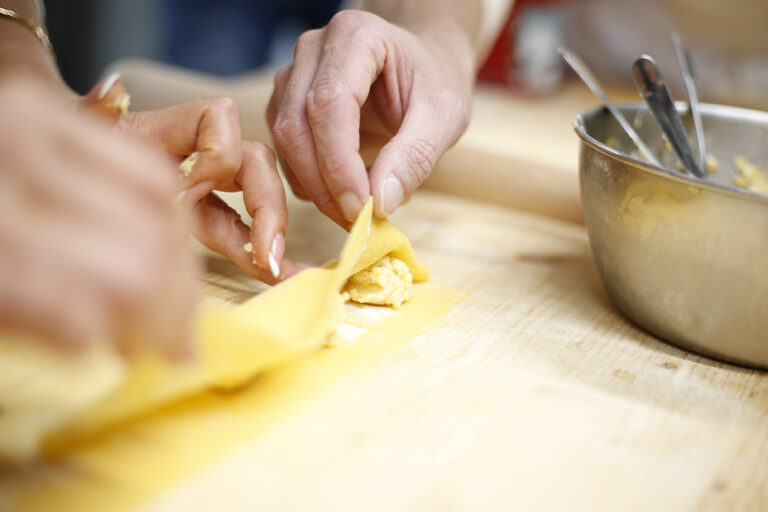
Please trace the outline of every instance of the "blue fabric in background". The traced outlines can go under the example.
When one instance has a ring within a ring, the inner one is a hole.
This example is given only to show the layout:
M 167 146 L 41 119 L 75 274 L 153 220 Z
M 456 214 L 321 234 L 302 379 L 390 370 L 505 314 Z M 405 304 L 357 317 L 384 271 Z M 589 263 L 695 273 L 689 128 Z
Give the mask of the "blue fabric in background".
M 324 26 L 340 6 L 341 0 L 163 0 L 163 33 L 165 53 L 165 60 L 173 64 L 220 75 L 231 75 L 246 72 L 269 63 L 289 58 L 285 50 L 303 30 Z

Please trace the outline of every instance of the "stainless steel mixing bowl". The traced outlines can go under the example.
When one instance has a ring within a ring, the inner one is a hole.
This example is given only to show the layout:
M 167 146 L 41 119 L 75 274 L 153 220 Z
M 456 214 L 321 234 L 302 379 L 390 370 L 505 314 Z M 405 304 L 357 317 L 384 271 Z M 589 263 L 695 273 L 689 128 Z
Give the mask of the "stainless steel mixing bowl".
M 709 153 L 719 161 L 719 170 L 702 180 L 651 166 L 640 159 L 634 146 L 605 108 L 595 108 L 582 112 L 573 120 L 576 131 L 582 140 L 579 167 L 582 202 L 592 251 L 604 285 L 616 306 L 638 325 L 675 344 L 711 356 L 746 365 L 768 369 L 768 197 L 733 187 L 734 156 L 742 155 L 763 169 L 768 160 L 768 113 L 703 103 L 701 107 Z M 659 129 L 644 104 L 624 104 L 620 109 L 667 168 L 675 168 L 678 162 L 672 151 L 667 151 Z M 677 106 L 689 124 L 684 103 Z

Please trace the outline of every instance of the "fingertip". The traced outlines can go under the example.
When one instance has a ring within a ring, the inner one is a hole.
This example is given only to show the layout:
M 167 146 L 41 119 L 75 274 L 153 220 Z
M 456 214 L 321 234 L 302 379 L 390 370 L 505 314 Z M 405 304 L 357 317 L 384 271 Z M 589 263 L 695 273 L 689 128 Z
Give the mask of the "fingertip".
M 282 281 L 288 279 L 298 273 L 308 268 L 314 268 L 310 265 L 296 262 L 288 258 L 284 258 L 282 262 L 281 269 L 281 274 L 279 280 Z
M 177 196 L 176 200 L 183 208 L 190 209 L 197 205 L 200 201 L 214 190 L 214 185 L 206 180 L 195 184 L 183 191 Z
M 273 277 L 276 279 L 279 279 L 281 275 L 280 267 L 277 260 L 271 251 L 268 256 L 268 261 L 269 267 Z
M 97 101 L 103 100 L 109 92 L 120 77 L 120 72 L 113 72 L 106 77 L 102 82 L 97 96 Z
M 350 222 L 354 222 L 357 218 L 364 205 L 360 198 L 354 192 L 345 192 L 339 196 L 337 202 L 345 219 Z
M 399 178 L 393 174 L 387 175 L 379 186 L 374 202 L 374 212 L 377 217 L 385 218 L 392 214 L 403 202 L 405 198 L 404 188 Z
M 285 248 L 285 236 L 281 233 L 277 233 L 274 238 L 270 247 L 269 258 L 269 264 L 271 272 L 276 279 L 280 278 L 281 274 L 281 266 L 279 263 L 283 260 Z

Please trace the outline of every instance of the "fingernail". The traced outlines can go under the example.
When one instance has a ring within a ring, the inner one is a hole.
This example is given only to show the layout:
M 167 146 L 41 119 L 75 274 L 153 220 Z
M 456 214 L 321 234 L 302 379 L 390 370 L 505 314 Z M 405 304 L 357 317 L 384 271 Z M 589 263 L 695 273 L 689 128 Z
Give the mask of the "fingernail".
M 344 216 L 347 220 L 351 222 L 355 221 L 363 205 L 357 196 L 351 192 L 346 192 L 339 197 L 338 202 Z
M 269 266 L 270 266 L 270 270 L 275 279 L 279 278 L 280 274 L 280 270 L 279 266 L 275 257 L 271 252 L 268 256 Z
M 98 95 L 98 101 L 102 100 L 109 92 L 119 78 L 121 73 L 117 72 L 112 72 L 103 82 L 101 88 Z
M 277 259 L 278 251 L 282 234 L 277 234 L 273 240 L 268 256 L 268 260 L 271 272 L 276 279 L 280 277 L 280 270 Z
M 177 206 L 182 207 L 184 206 L 184 200 L 186 193 L 186 191 L 182 191 L 177 194 L 175 201 L 177 205 Z
M 390 215 L 402 204 L 404 197 L 404 192 L 399 179 L 393 175 L 389 175 L 384 181 L 381 191 L 379 200 L 381 208 L 386 215 Z
M 193 168 L 197 161 L 199 157 L 199 152 L 195 151 L 188 156 L 180 165 L 179 168 L 185 178 L 190 176 L 192 172 Z

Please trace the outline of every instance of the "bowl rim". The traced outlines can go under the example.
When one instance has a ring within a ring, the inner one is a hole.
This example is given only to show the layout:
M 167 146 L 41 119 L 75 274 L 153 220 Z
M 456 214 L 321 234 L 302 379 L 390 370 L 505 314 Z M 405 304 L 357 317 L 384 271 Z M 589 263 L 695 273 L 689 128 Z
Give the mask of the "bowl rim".
M 761 202 L 768 203 L 768 195 L 763 194 L 731 185 L 721 185 L 688 175 L 675 170 L 658 167 L 647 162 L 618 151 L 596 139 L 587 133 L 584 118 L 593 117 L 601 112 L 610 113 L 605 105 L 598 105 L 581 111 L 573 117 L 573 128 L 582 141 L 597 151 L 640 170 L 663 178 L 706 189 L 712 192 Z M 740 120 L 748 120 L 761 123 L 768 128 L 768 112 L 719 104 L 699 103 L 701 113 L 712 114 L 725 118 Z M 651 113 L 644 101 L 615 104 L 620 111 L 637 111 L 642 110 Z M 688 103 L 676 100 L 675 105 L 678 111 L 685 112 L 689 109 Z

